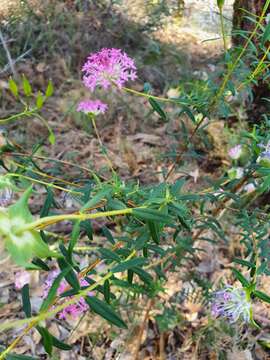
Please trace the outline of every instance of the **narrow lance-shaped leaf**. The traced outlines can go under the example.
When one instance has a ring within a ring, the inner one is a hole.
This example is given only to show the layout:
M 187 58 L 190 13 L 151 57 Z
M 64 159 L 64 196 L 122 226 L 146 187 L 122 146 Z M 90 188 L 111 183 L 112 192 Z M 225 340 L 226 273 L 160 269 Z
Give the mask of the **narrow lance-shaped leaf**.
M 103 289 L 104 291 L 104 296 L 105 300 L 109 305 L 110 301 L 110 281 L 107 279 L 104 283 Z
M 30 299 L 29 284 L 25 284 L 22 289 L 21 291 L 22 297 L 22 304 L 23 310 L 27 318 L 31 317 L 31 304 Z
M 270 303 L 270 296 L 266 294 L 263 292 L 256 290 L 251 293 L 256 296 L 258 298 L 265 302 Z
M 52 354 L 53 342 L 52 337 L 48 330 L 45 328 L 41 326 L 37 326 L 36 328 L 40 334 L 42 338 L 42 343 L 46 352 L 50 355 Z
M 248 287 L 250 284 L 248 280 L 241 274 L 241 272 L 234 268 L 232 270 L 236 278 L 239 280 L 243 287 Z
M 111 270 L 113 273 L 122 272 L 126 270 L 130 269 L 136 266 L 140 266 L 144 265 L 147 261 L 146 259 L 142 257 L 138 257 L 138 258 L 131 259 L 123 262 L 117 265 Z
M 54 90 L 53 85 L 51 80 L 50 79 L 46 90 L 45 95 L 47 98 L 51 96 L 52 96 Z
M 162 120 L 167 121 L 167 117 L 165 112 L 164 111 L 158 103 L 157 101 L 152 98 L 149 98 L 149 102 L 153 109 L 162 119 Z
M 28 80 L 25 76 L 24 74 L 23 76 L 23 80 L 22 78 L 23 84 L 23 89 L 26 96 L 30 96 L 32 93 L 32 88 Z
M 142 208 L 140 209 L 133 209 L 133 212 L 132 210 L 133 215 L 138 217 L 142 219 L 155 221 L 163 223 L 170 223 L 173 221 L 172 217 L 169 216 L 165 214 L 160 211 L 153 209 L 146 208 Z
M 18 88 L 16 83 L 11 77 L 9 80 L 9 89 L 14 96 L 17 97 L 18 97 Z
M 116 314 L 112 307 L 108 304 L 102 301 L 96 297 L 91 297 L 87 296 L 85 299 L 91 310 L 99 315 L 105 319 L 112 324 L 117 326 L 121 328 L 127 328 L 127 326 L 120 316 Z
M 75 291 L 79 291 L 80 289 L 80 283 L 79 283 L 77 275 L 76 275 L 71 266 L 64 258 L 60 258 L 59 260 L 58 258 L 58 263 L 61 270 L 64 271 L 65 269 L 65 274 L 64 276 L 66 280 L 72 287 Z

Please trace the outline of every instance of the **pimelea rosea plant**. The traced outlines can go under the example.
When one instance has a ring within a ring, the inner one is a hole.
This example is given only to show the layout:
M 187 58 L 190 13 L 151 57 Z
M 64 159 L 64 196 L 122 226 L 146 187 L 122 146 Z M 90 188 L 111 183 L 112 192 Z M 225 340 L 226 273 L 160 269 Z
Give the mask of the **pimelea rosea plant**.
M 220 179 L 200 191 L 185 191 L 186 178 L 172 179 L 184 156 L 192 147 L 192 141 L 195 135 L 202 133 L 206 120 L 211 117 L 211 112 L 219 113 L 220 109 L 226 105 L 226 95 L 233 85 L 229 81 L 240 60 L 238 56 L 230 65 L 229 71 L 218 89 L 215 84 L 199 97 L 197 93 L 182 94 L 173 98 L 165 98 L 152 95 L 150 84 L 144 84 L 144 91 L 138 91 L 125 86 L 138 77 L 135 62 L 122 49 L 103 49 L 89 56 L 83 67 L 83 83 L 89 91 L 89 98 L 80 101 L 76 111 L 83 112 L 92 123 L 101 146 L 103 147 L 96 120 L 107 111 L 108 105 L 96 98 L 95 89 L 100 88 L 104 91 L 123 91 L 147 98 L 152 110 L 165 121 L 169 120 L 164 103 L 178 107 L 191 121 L 192 130 L 187 136 L 183 152 L 177 154 L 164 170 L 160 183 L 145 187 L 133 182 L 123 181 L 116 172 L 108 154 L 104 151 L 111 174 L 109 179 L 104 180 L 93 170 L 81 185 L 42 171 L 37 166 L 33 167 L 34 154 L 20 154 L 15 144 L 10 143 L 1 149 L 4 160 L 6 155 L 26 161 L 22 164 L 13 161 L 11 170 L 4 162 L 5 174 L 0 179 L 1 196 L 0 223 L 1 244 L 21 270 L 17 275 L 16 288 L 21 291 L 23 308 L 26 318 L 0 324 L 0 332 L 15 327 L 24 326 L 23 335 L 35 328 L 40 333 L 45 351 L 52 356 L 54 347 L 64 350 L 70 350 L 70 346 L 50 333 L 46 325 L 46 320 L 55 317 L 63 321 L 69 316 L 75 317 L 84 314 L 88 309 L 106 319 L 111 324 L 125 329 L 128 325 L 124 312 L 121 307 L 119 292 L 133 296 L 145 296 L 150 299 L 148 312 L 161 291 L 166 290 L 166 278 L 170 271 L 189 270 L 189 261 L 195 262 L 198 254 L 197 241 L 212 241 L 205 236 L 205 232 L 211 231 L 217 239 L 225 239 L 226 235 L 220 220 L 224 213 L 232 211 L 234 225 L 238 227 L 246 246 L 245 257 L 235 259 L 231 270 L 241 286 L 237 287 L 226 284 L 219 284 L 220 290 L 208 291 L 205 295 L 209 305 L 206 311 L 212 308 L 212 318 L 225 319 L 234 324 L 239 323 L 259 328 L 253 313 L 253 302 L 255 298 L 270 303 L 270 296 L 258 289 L 260 275 L 269 273 L 269 255 L 266 251 L 269 226 L 260 212 L 250 212 L 245 209 L 258 195 L 269 189 L 270 175 L 268 161 L 269 136 L 264 133 L 265 129 L 255 128 L 245 133 L 241 142 L 229 150 L 229 165 Z M 76 248 L 83 232 L 92 242 L 94 230 L 91 221 L 100 218 L 118 223 L 118 234 L 103 225 L 104 243 L 94 251 L 95 261 L 85 264 L 80 263 Z M 3 123 L 37 114 L 49 131 L 49 141 L 53 144 L 55 140 L 52 130 L 39 113 L 45 102 L 54 92 L 50 82 L 44 94 L 40 92 L 34 96 L 30 83 L 24 76 L 23 81 L 24 93 L 29 102 L 22 101 L 24 108 L 22 112 L 2 120 Z M 35 314 L 32 309 L 28 275 L 33 268 L 46 273 L 41 306 Z M 80 205 L 73 213 L 54 214 L 54 188 L 75 197 Z M 34 190 L 40 186 L 45 187 L 47 195 L 39 215 L 35 219 L 28 208 L 29 196 L 38 196 Z M 50 226 L 63 221 L 70 221 L 73 226 L 66 242 L 50 233 Z M 17 338 L 9 343 L 0 355 L 0 359 L 8 358 L 22 337 Z M 10 79 L 10 90 L 19 102 L 20 96 L 17 83 Z M 10 191 L 21 194 L 18 201 L 11 205 Z M 222 9 L 223 4 L 220 0 L 218 8 Z M 256 66 L 252 74 L 259 72 Z M 28 172 L 23 172 L 21 166 L 25 167 Z

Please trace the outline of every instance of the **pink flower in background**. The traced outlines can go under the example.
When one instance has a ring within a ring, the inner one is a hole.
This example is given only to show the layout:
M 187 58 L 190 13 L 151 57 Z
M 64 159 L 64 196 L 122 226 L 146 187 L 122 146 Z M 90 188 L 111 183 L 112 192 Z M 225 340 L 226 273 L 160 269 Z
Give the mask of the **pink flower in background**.
M 106 90 L 114 83 L 120 88 L 129 80 L 134 80 L 137 78 L 136 71 L 136 67 L 134 62 L 125 52 L 120 49 L 110 48 L 112 49 L 104 48 L 96 53 L 90 55 L 87 60 L 82 69 L 84 73 L 83 81 L 86 87 L 93 91 L 99 86 Z
M 15 274 L 15 288 L 18 290 L 22 289 L 24 285 L 29 284 L 30 280 L 30 276 L 29 272 L 25 271 L 21 271 L 16 273 Z
M 62 319 L 66 319 L 66 318 L 71 315 L 74 319 L 75 318 L 87 311 L 89 307 L 88 306 L 83 297 L 81 297 L 76 303 L 69 305 L 65 308 L 59 313 L 59 318 Z M 52 284 L 55 279 L 59 274 L 60 273 L 56 270 L 49 274 L 44 284 L 43 289 L 43 299 L 47 296 Z M 66 291 L 70 288 L 68 284 L 65 279 L 63 279 L 59 286 L 57 291 L 57 295 L 61 295 L 62 293 Z M 80 284 L 82 287 L 87 286 L 89 286 L 89 283 L 84 279 L 80 279 Z M 72 297 L 68 296 L 63 298 L 63 302 L 71 299 Z M 93 293 L 89 292 L 87 296 L 93 296 Z
M 97 115 L 101 113 L 105 113 L 108 107 L 107 104 L 102 103 L 100 100 L 88 100 L 80 102 L 77 108 L 77 111 L 80 111 L 86 113 L 91 113 Z
M 231 159 L 236 160 L 240 158 L 242 151 L 242 146 L 243 145 L 239 144 L 235 146 L 230 149 L 228 153 L 231 158 Z
M 244 190 L 248 193 L 254 192 L 256 189 L 256 188 L 255 184 L 251 183 L 248 183 L 248 184 L 244 186 Z

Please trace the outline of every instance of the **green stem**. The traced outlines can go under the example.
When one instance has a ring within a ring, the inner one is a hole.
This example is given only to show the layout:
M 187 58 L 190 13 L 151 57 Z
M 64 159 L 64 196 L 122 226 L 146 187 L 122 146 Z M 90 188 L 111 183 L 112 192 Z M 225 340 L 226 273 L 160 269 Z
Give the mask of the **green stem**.
M 263 67 L 264 61 L 269 53 L 270 51 L 270 45 L 269 45 L 261 59 L 258 64 L 254 70 L 247 79 L 247 80 L 242 83 L 238 86 L 237 91 L 239 91 L 243 86 L 247 85 L 251 82 L 260 74 L 262 70 L 267 69 L 265 68 L 269 67 L 269 63 L 267 66 Z
M 130 88 L 124 87 L 121 88 L 126 91 L 135 95 L 141 96 L 146 98 L 148 99 L 152 99 L 163 102 L 167 102 L 171 103 L 180 104 L 186 105 L 187 103 L 186 102 L 182 102 L 176 99 L 167 98 L 155 96 L 147 93 L 137 91 Z
M 227 50 L 227 46 L 226 37 L 224 23 L 223 12 L 223 8 L 222 6 L 219 8 L 220 12 L 220 19 L 221 29 L 223 41 L 225 53 Z
M 15 120 L 21 117 L 26 117 L 30 116 L 36 112 L 39 109 L 35 108 L 31 110 L 26 110 L 21 113 L 13 115 L 5 119 L 0 119 L 0 123 L 7 123 L 7 122 Z
M 116 173 L 113 167 L 113 165 L 110 159 L 107 154 L 107 151 L 104 145 L 103 144 L 101 137 L 100 137 L 98 129 L 96 125 L 95 116 L 91 116 L 90 119 L 91 117 L 92 124 L 97 138 L 103 154 L 104 154 L 106 160 L 112 172 L 112 175 L 113 173 L 115 177 L 116 175 Z
M 71 214 L 57 215 L 45 217 L 39 219 L 31 223 L 22 226 L 17 229 L 16 233 L 20 233 L 22 232 L 45 227 L 65 220 L 78 220 L 82 221 L 90 219 L 97 219 L 95 218 L 114 216 L 121 215 L 130 214 L 132 213 L 134 209 L 132 208 L 125 208 L 127 209 L 116 210 L 101 212 L 90 214 Z
M 9 173 L 8 175 L 12 177 L 16 177 L 26 179 L 40 184 L 45 185 L 49 187 L 55 188 L 59 190 L 67 192 L 72 194 L 76 194 L 78 195 L 82 193 L 77 191 L 76 191 L 64 188 L 64 187 L 59 186 L 52 183 L 50 183 L 40 180 L 29 177 L 25 175 L 14 173 Z

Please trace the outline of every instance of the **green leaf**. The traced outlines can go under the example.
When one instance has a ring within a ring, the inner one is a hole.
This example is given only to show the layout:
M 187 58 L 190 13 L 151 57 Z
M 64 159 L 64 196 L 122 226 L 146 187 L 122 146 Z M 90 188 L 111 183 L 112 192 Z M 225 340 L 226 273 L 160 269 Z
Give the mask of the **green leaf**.
M 45 100 L 41 92 L 42 91 L 38 91 L 38 93 L 36 99 L 36 107 L 39 109 L 41 109 L 44 103 L 44 99 Z
M 153 240 L 156 244 L 159 244 L 159 232 L 157 223 L 156 223 L 152 221 L 148 221 L 147 223 L 150 231 L 151 236 Z
M 268 22 L 265 28 L 263 35 L 261 39 L 261 43 L 264 44 L 265 44 L 266 41 L 269 41 L 270 37 L 270 22 Z
M 144 270 L 138 267 L 134 267 L 133 269 L 134 273 L 135 273 L 139 276 L 142 281 L 149 285 L 152 283 L 153 279 L 151 275 Z
M 22 289 L 21 291 L 22 299 L 22 307 L 24 312 L 26 316 L 26 317 L 30 318 L 31 316 L 31 304 L 30 299 L 29 284 L 25 284 Z
M 144 247 L 146 242 L 150 239 L 150 235 L 149 234 L 146 230 L 146 228 L 144 232 L 139 235 L 135 241 L 134 246 L 136 250 L 140 250 Z M 144 228 L 143 229 L 144 231 Z
M 114 245 L 115 243 L 115 241 L 111 233 L 107 227 L 105 226 L 103 226 L 102 229 L 101 228 L 103 234 L 107 239 L 110 243 Z
M 104 286 L 104 297 L 106 302 L 109 303 L 110 303 L 110 282 L 107 278 L 107 280 L 105 280 L 104 284 L 103 288 Z
M 112 188 L 110 187 L 104 189 L 104 188 L 100 191 L 96 193 L 96 195 L 87 202 L 85 203 L 81 209 L 81 212 L 85 211 L 85 210 L 94 206 L 98 204 L 102 200 L 108 196 L 112 193 Z
M 34 258 L 32 261 L 32 263 L 38 267 L 39 268 L 45 271 L 50 271 L 50 269 L 46 263 L 39 258 Z
M 226 0 L 217 0 L 217 7 L 218 5 L 219 9 L 222 9 L 224 5 L 225 1 Z
M 266 294 L 263 292 L 256 290 L 252 292 L 253 295 L 265 302 L 270 303 L 270 296 Z
M 53 85 L 51 80 L 50 79 L 46 90 L 45 95 L 47 98 L 51 96 L 52 96 L 52 95 L 54 91 Z
M 112 307 L 108 304 L 95 297 L 91 297 L 87 296 L 85 299 L 91 310 L 99 315 L 105 319 L 112 324 L 117 326 L 121 328 L 127 328 L 127 326 L 120 316 L 116 314 Z
M 12 93 L 15 96 L 13 97 L 18 97 L 18 88 L 16 83 L 11 77 L 9 80 L 9 89 Z
M 36 328 L 40 334 L 42 338 L 42 343 L 46 352 L 50 355 L 52 354 L 53 342 L 52 336 L 51 335 L 47 329 L 43 327 L 39 326 L 36 327 Z
M 47 129 L 48 127 L 49 134 L 48 139 L 51 145 L 54 145 L 56 141 L 56 138 L 54 133 L 50 127 L 48 125 Z
M 249 268 L 256 268 L 256 265 L 255 264 L 245 260 L 239 259 L 238 260 L 237 258 L 233 260 L 233 262 L 241 265 L 246 266 Z
M 114 252 L 106 248 L 100 248 L 99 251 L 102 257 L 102 258 L 112 260 L 119 262 L 121 261 L 121 258 Z
M 196 120 L 191 110 L 186 106 L 183 106 L 182 104 L 182 109 L 179 114 L 179 116 L 184 113 L 190 118 L 193 124 L 196 124 Z
M 172 217 L 169 216 L 165 214 L 160 211 L 152 209 L 144 208 L 140 209 L 133 209 L 132 213 L 133 215 L 145 220 L 150 220 L 159 222 L 164 223 L 172 223 L 173 221 Z
M 72 255 L 73 250 L 76 245 L 79 238 L 80 232 L 80 222 L 78 219 L 73 226 L 72 231 L 71 237 L 68 248 L 68 251 L 70 258 Z
M 24 74 L 22 78 L 23 82 L 23 89 L 26 96 L 30 96 L 32 93 L 32 88 L 28 80 L 25 76 Z
M 61 341 L 52 335 L 50 334 L 52 338 L 52 342 L 53 346 L 57 348 L 62 350 L 67 351 L 72 349 L 72 346 L 65 343 Z
M 141 266 L 145 264 L 147 261 L 146 259 L 142 257 L 139 257 L 137 258 L 125 261 L 117 265 L 111 270 L 113 273 L 122 272 L 126 270 L 130 269 L 137 266 Z
M 93 231 L 91 223 L 91 221 L 87 220 L 83 221 L 82 221 L 80 225 L 82 230 L 84 230 L 85 231 L 87 236 L 90 239 L 88 240 L 93 240 Z
M 130 269 L 129 268 L 128 273 L 127 279 L 129 284 L 132 284 L 134 275 L 134 271 Z
M 245 287 L 245 288 L 250 286 L 250 284 L 248 280 L 241 274 L 241 272 L 234 268 L 232 270 L 236 278 L 239 280 L 243 287 Z
M 41 218 L 49 215 L 49 211 L 54 204 L 54 196 L 53 192 L 50 187 L 46 187 L 47 195 L 45 201 L 41 210 L 40 215 Z
M 72 287 L 75 291 L 79 291 L 80 289 L 80 284 L 77 276 L 73 270 L 70 264 L 63 258 L 59 258 L 58 261 L 59 266 L 62 271 L 66 270 L 65 271 L 65 275 L 64 276 L 66 280 Z
M 163 119 L 161 120 L 167 121 L 167 117 L 166 114 L 157 101 L 152 98 L 149 98 L 149 102 L 155 112 L 159 114 L 159 116 Z

